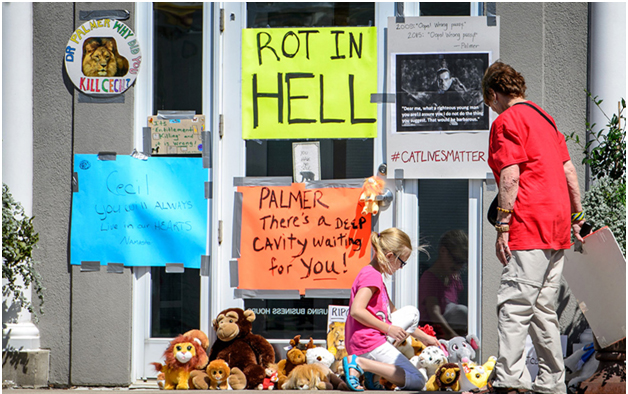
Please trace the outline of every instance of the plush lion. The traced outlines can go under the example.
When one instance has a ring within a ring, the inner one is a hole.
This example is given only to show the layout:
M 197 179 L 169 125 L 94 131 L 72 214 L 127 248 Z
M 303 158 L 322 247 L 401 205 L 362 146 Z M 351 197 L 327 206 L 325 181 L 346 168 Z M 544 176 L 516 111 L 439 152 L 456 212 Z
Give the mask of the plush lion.
M 210 381 L 209 390 L 225 390 L 229 389 L 228 378 L 230 374 L 230 369 L 228 364 L 223 360 L 212 360 L 207 367 L 207 372 Z
M 82 67 L 84 75 L 90 77 L 109 76 L 107 77 L 120 76 L 124 76 L 128 71 L 128 60 L 118 53 L 116 43 L 113 38 L 101 37 L 87 39 L 83 47 L 83 56 Z
M 156 363 L 152 363 L 156 370 L 164 374 L 164 389 L 168 390 L 179 389 L 188 389 L 190 373 L 194 370 L 198 368 L 203 361 L 198 357 L 204 351 L 198 343 L 193 338 L 179 335 L 172 341 L 167 349 L 163 354 L 167 364 Z
M 445 363 L 438 368 L 435 374 L 428 381 L 426 385 L 426 391 L 444 391 L 448 390 L 453 391 L 460 391 L 460 367 L 454 363 Z
M 274 349 L 266 339 L 261 336 L 252 333 L 252 323 L 255 319 L 255 313 L 250 310 L 245 311 L 239 308 L 229 308 L 219 313 L 212 323 L 216 333 L 217 339 L 211 347 L 209 354 L 209 360 L 221 359 L 225 361 L 233 368 L 241 370 L 246 378 L 246 389 L 253 389 L 263 382 L 265 375 L 265 368 L 276 359 Z

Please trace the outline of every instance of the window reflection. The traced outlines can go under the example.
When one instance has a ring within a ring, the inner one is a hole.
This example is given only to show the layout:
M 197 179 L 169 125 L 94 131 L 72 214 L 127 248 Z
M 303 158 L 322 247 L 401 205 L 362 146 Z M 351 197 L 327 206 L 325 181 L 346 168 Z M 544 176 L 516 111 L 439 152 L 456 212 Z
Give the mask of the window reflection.
M 467 309 L 468 301 L 468 237 L 467 233 L 468 223 L 468 180 L 420 180 L 419 185 L 419 231 L 422 242 L 428 244 L 429 258 L 424 255 L 420 255 L 419 304 L 421 325 L 428 324 L 433 326 L 439 338 L 448 339 L 454 336 L 466 335 L 468 327 Z

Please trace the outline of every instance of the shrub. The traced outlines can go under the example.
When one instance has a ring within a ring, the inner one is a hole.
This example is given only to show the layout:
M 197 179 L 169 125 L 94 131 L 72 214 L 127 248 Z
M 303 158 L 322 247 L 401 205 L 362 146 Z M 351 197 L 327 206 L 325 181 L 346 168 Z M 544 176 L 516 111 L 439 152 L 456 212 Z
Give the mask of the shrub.
M 14 200 L 7 185 L 3 183 L 3 199 L 2 245 L 3 267 L 2 265 L 3 279 L 7 279 L 2 288 L 3 297 L 12 298 L 14 305 L 20 308 L 24 308 L 33 314 L 33 318 L 37 322 L 37 312 L 43 315 L 44 289 L 40 277 L 35 268 L 36 263 L 31 256 L 39 238 L 39 234 L 34 231 L 33 219 L 25 215 L 24 210 L 20 203 Z M 26 297 L 24 292 L 30 285 L 40 301 L 38 311 L 36 311 L 32 303 Z
M 626 146 L 625 138 L 626 134 L 625 100 L 621 99 L 617 113 L 609 117 L 600 107 L 602 101 L 587 92 L 588 96 L 608 120 L 607 128 L 594 131 L 595 124 L 590 125 L 587 121 L 587 129 L 591 138 L 584 146 L 580 142 L 579 138 L 573 133 L 566 138 L 573 140 L 582 147 L 586 156 L 581 163 L 589 165 L 592 177 L 592 187 L 585 194 L 583 201 L 583 206 L 587 220 L 593 225 L 593 231 L 608 225 L 612 231 L 624 254 L 626 250 Z

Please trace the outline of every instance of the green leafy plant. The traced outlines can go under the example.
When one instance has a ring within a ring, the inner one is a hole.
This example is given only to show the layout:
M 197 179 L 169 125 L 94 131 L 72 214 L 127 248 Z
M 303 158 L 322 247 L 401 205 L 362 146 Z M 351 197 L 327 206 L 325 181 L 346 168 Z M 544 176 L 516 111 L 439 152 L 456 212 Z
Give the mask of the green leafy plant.
M 582 147 L 585 157 L 581 163 L 589 165 L 593 181 L 590 189 L 585 194 L 582 202 L 586 217 L 596 230 L 604 226 L 609 226 L 621 248 L 624 255 L 626 250 L 626 123 L 625 111 L 626 105 L 624 98 L 620 101 L 617 113 L 610 117 L 600 108 L 601 100 L 587 92 L 588 96 L 607 119 L 607 128 L 594 131 L 595 124 L 590 125 L 587 121 L 587 129 L 591 138 L 584 146 L 575 134 L 567 135 L 568 140 L 573 140 Z
M 7 185 L 3 183 L 3 193 L 2 197 L 3 205 L 2 239 L 3 243 L 2 248 L 3 264 L 2 269 L 4 282 L 2 287 L 3 297 L 11 298 L 15 307 L 26 309 L 33 314 L 33 318 L 37 322 L 37 312 L 43 315 L 44 289 L 40 276 L 36 270 L 36 263 L 31 255 L 39 240 L 39 234 L 34 231 L 33 218 L 25 215 L 24 210 L 20 203 L 14 200 Z M 39 307 L 36 311 L 33 304 L 26 296 L 25 292 L 30 285 L 39 299 Z
M 583 147 L 585 157 L 581 162 L 590 166 L 591 174 L 594 179 L 600 179 L 608 176 L 613 180 L 623 179 L 625 185 L 626 163 L 626 121 L 625 112 L 626 104 L 624 99 L 622 98 L 619 104 L 618 113 L 614 114 L 610 117 L 603 111 L 600 105 L 603 101 L 596 96 L 594 97 L 587 91 L 588 96 L 602 113 L 608 121 L 606 129 L 594 130 L 596 124 L 586 123 L 587 129 L 591 138 Z M 567 138 L 573 140 L 582 147 L 582 144 L 579 138 L 575 133 L 571 133 Z

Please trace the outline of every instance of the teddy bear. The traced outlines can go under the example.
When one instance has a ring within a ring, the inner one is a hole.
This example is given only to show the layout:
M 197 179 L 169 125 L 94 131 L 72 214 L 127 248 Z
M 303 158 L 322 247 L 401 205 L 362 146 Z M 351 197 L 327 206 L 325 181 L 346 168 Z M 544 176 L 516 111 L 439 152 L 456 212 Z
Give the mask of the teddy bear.
M 440 338 L 439 342 L 444 345 L 448 353 L 449 362 L 456 363 L 473 361 L 476 356 L 476 351 L 479 347 L 479 340 L 475 335 L 470 334 L 465 337 L 459 336 L 455 337 L 448 341 Z
M 231 366 L 233 375 L 233 368 L 240 370 L 246 378 L 246 389 L 252 389 L 261 384 L 266 376 L 265 370 L 269 363 L 274 362 L 275 356 L 274 348 L 266 339 L 261 336 L 252 333 L 252 323 L 255 319 L 255 313 L 251 310 L 244 311 L 240 308 L 229 308 L 219 313 L 217 317 L 212 322 L 217 338 L 211 347 L 209 354 L 209 361 L 220 359 L 224 360 Z
M 435 374 L 437 369 L 443 364 L 447 363 L 448 360 L 443 349 L 437 346 L 428 346 L 417 356 L 412 357 L 410 361 L 419 371 L 423 376 L 426 382 Z
M 484 365 L 478 365 L 474 362 L 464 362 L 459 364 L 461 367 L 460 390 L 465 391 L 469 391 L 478 389 L 482 389 L 487 385 L 488 379 L 495 365 L 497 360 L 495 356 L 491 356 Z
M 445 363 L 440 366 L 426 384 L 426 391 L 460 391 L 460 367 L 454 363 Z
M 286 359 L 280 360 L 278 364 L 278 387 L 281 388 L 288 378 L 291 371 L 298 365 L 305 364 L 306 362 L 306 349 L 314 347 L 313 340 L 311 337 L 310 342 L 305 346 L 300 343 L 301 335 L 296 335 L 290 342 L 291 348 L 288 350 Z
M 189 389 L 189 380 L 191 372 L 197 370 L 201 364 L 205 361 L 202 356 L 205 353 L 200 344 L 191 337 L 180 335 L 171 341 L 163 356 L 166 362 L 164 365 L 158 362 L 152 363 L 158 373 L 163 374 L 163 387 L 166 390 L 183 389 Z

